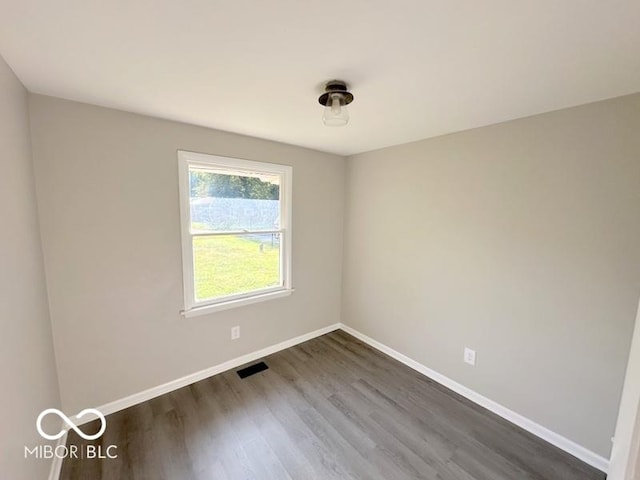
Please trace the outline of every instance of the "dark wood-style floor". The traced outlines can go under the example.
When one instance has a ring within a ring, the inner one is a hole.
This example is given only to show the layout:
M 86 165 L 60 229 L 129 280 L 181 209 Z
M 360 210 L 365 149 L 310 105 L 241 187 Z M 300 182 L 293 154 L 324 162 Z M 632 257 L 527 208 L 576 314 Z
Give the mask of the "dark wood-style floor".
M 63 480 L 96 480 L 145 479 L 152 480 L 301 479 L 375 479 L 392 480 L 415 479 L 464 480 L 579 480 L 604 479 L 604 474 L 485 410 L 341 331 L 337 331 L 264 358 L 270 369 L 242 380 L 231 370 L 107 417 L 107 430 L 95 445 L 118 445 L 118 458 L 99 460 L 64 460 L 61 476 Z M 87 444 L 72 431 L 67 444 Z

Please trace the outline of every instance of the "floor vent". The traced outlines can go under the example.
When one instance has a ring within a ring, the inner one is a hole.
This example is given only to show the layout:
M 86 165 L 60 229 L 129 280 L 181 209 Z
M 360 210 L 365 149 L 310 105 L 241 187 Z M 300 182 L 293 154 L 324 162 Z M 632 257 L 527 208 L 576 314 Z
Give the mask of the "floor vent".
M 268 369 L 269 368 L 264 362 L 260 362 L 255 364 L 237 371 L 238 376 L 242 379 Z

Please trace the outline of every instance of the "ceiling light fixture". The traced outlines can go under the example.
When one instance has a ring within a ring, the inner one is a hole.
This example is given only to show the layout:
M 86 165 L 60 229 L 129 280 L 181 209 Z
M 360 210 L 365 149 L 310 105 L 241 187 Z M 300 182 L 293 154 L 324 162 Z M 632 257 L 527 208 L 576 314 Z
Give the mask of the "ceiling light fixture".
M 354 97 L 348 90 L 345 82 L 338 80 L 332 80 L 327 83 L 325 87 L 325 93 L 320 96 L 318 100 L 321 105 L 325 106 L 323 117 L 323 121 L 326 126 L 342 126 L 347 124 L 349 120 L 349 115 L 346 106 L 352 102 Z

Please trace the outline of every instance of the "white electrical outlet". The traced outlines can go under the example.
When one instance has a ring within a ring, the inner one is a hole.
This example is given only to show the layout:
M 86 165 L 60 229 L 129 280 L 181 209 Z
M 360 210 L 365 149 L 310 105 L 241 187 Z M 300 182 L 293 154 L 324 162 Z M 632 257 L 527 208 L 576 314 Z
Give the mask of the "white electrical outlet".
M 234 340 L 240 338 L 240 326 L 235 326 L 231 328 L 231 339 Z
M 476 351 L 469 348 L 465 347 L 464 352 L 464 362 L 473 366 L 475 366 L 476 358 Z

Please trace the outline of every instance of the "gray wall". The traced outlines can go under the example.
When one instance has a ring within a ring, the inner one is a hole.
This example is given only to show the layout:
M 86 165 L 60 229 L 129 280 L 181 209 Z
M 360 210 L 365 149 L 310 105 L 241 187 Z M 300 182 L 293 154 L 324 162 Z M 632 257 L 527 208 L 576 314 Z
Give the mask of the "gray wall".
M 32 94 L 30 104 L 35 171 L 55 345 L 58 353 L 59 376 L 63 407 L 71 412 L 109 402 L 259 349 L 340 321 L 340 285 L 342 256 L 344 185 L 344 158 L 271 142 Z M 183 305 L 178 186 L 177 149 L 293 165 L 293 284 L 296 291 L 289 297 L 188 319 L 179 316 Z M 230 341 L 230 327 L 241 325 L 242 338 Z
M 0 413 L 0 479 L 29 480 L 46 478 L 50 465 L 50 460 L 24 459 L 24 447 L 46 443 L 37 433 L 35 424 L 38 414 L 45 409 L 60 405 L 43 267 L 30 145 L 27 103 L 27 92 L 1 57 L 0 58 L 0 179 L 0 289 L 0 376 L 3 390 Z
M 358 155 L 348 159 L 343 322 L 489 398 L 608 458 L 618 408 L 640 288 L 640 94 L 570 109 Z M 477 349 L 477 364 L 474 368 L 462 362 L 464 346 Z

